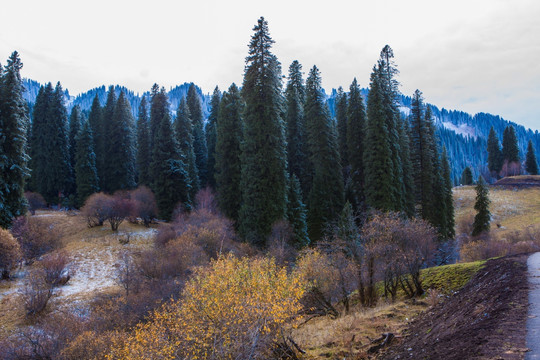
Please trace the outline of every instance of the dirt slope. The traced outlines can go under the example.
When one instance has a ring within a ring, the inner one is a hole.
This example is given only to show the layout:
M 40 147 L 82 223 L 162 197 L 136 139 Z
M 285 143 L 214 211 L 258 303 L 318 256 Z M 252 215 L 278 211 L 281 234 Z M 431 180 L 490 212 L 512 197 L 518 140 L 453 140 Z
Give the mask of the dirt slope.
M 484 268 L 477 273 L 465 287 L 445 301 L 428 310 L 411 323 L 405 337 L 388 349 L 382 358 L 387 359 L 443 359 L 447 360 L 480 359 L 523 359 L 526 351 L 526 325 L 528 306 L 527 255 L 522 255 L 489 260 Z

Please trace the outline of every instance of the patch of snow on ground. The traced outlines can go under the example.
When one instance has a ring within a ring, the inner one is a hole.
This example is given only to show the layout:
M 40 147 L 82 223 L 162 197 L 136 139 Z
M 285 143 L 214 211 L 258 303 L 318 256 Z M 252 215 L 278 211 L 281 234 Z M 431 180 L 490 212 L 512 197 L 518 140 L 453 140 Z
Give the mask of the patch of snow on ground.
M 410 108 L 409 108 L 405 106 L 400 106 L 399 109 L 399 111 L 405 115 L 405 116 L 409 116 L 410 114 L 410 110 L 411 112 Z
M 474 129 L 466 124 L 462 124 L 458 126 L 450 122 L 442 122 L 442 124 L 445 128 L 453 131 L 466 137 L 470 137 L 475 139 L 478 137 L 477 136 Z

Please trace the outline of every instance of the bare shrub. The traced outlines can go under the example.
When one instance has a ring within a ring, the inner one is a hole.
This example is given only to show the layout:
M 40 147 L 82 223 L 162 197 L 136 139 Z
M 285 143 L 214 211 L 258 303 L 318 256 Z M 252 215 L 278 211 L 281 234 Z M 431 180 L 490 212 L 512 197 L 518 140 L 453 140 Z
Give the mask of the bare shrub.
M 457 233 L 460 234 L 471 234 L 473 230 L 474 217 L 475 215 L 471 213 L 461 217 L 457 224 Z
M 154 245 L 157 247 L 163 247 L 170 241 L 175 238 L 176 238 L 176 232 L 173 226 L 168 224 L 162 224 L 158 229 L 156 236 L 154 240 Z
M 35 215 L 36 210 L 44 208 L 47 204 L 45 200 L 41 194 L 33 192 L 25 192 L 24 195 L 28 203 L 28 209 L 32 215 Z
M 217 202 L 215 197 L 215 193 L 213 191 L 210 187 L 205 187 L 207 188 L 202 189 L 196 194 L 195 198 L 196 210 L 205 210 L 211 213 L 215 214 L 219 213 L 218 208 Z
M 275 260 L 277 264 L 281 266 L 294 263 L 297 255 L 297 251 L 291 244 L 294 234 L 292 227 L 286 220 L 279 220 L 272 227 L 271 233 L 267 241 L 268 247 L 267 251 Z
M 20 293 L 25 311 L 27 317 L 33 317 L 42 313 L 45 309 L 49 300 L 52 296 L 53 292 L 52 286 L 47 283 L 45 269 L 39 268 L 29 272 L 26 277 Z
M 113 196 L 109 196 L 105 204 L 106 208 L 106 219 L 111 226 L 111 230 L 117 232 L 120 224 L 133 213 L 134 209 L 134 204 L 132 200 L 125 197 L 120 194 L 116 194 Z
M 489 259 L 489 258 L 508 255 L 512 252 L 512 246 L 508 241 L 493 239 L 489 232 L 483 234 L 479 237 L 466 243 L 462 244 L 460 251 L 460 260 L 466 262 Z
M 141 186 L 134 190 L 130 194 L 131 199 L 133 202 L 133 216 L 141 219 L 146 227 L 149 227 L 153 219 L 157 217 L 157 207 L 155 197 L 152 191 L 148 188 L 144 186 Z
M 44 272 L 44 280 L 49 286 L 54 287 L 64 285 L 68 282 L 72 275 L 67 271 L 67 266 L 71 260 L 68 255 L 65 251 L 59 251 L 46 255 L 40 262 L 40 266 Z
M 93 194 L 86 200 L 84 205 L 81 209 L 81 215 L 86 217 L 87 221 L 88 227 L 102 226 L 104 222 L 107 218 L 109 201 L 110 196 L 101 192 Z
M 442 294 L 436 289 L 428 289 L 426 299 L 430 307 L 434 307 L 435 306 L 440 302 Z
M 26 217 L 22 216 L 15 219 L 13 223 L 11 232 L 18 241 L 21 247 L 25 260 L 31 260 L 40 256 L 57 248 L 61 245 L 61 232 L 51 223 L 45 219 L 37 217 Z
M 116 272 L 116 281 L 123 287 L 126 292 L 126 297 L 128 300 L 130 296 L 130 292 L 138 292 L 139 288 L 139 273 L 138 268 L 135 263 L 132 256 L 129 251 L 125 250 L 120 253 L 118 266 Z
M 0 228 L 0 279 L 8 279 L 12 270 L 19 262 L 22 257 L 22 252 L 19 244 L 9 231 L 4 229 Z

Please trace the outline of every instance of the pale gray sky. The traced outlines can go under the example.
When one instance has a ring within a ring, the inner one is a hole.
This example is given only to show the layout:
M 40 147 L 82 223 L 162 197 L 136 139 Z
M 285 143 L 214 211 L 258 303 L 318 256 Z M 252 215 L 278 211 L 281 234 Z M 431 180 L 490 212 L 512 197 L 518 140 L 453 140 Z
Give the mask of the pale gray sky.
M 19 50 L 24 64 L 22 75 L 40 82 L 60 81 L 73 95 L 103 84 L 121 84 L 137 92 L 147 91 L 155 81 L 167 88 L 185 82 L 194 82 L 210 93 L 217 84 L 223 91 L 233 82 L 241 85 L 247 46 L 255 23 L 260 16 L 266 16 L 275 45 L 274 50 L 286 74 L 290 63 L 297 58 L 307 72 L 315 63 L 321 71 L 325 89 L 348 87 L 355 76 L 363 87 L 369 86 L 369 76 L 383 46 L 388 43 L 394 50 L 404 94 L 411 95 L 416 88 L 422 90 L 427 101 L 442 107 L 470 112 L 489 112 L 534 129 L 540 129 L 540 1 L 536 0 L 386 0 L 354 1 L 240 0 L 143 1 L 111 0 L 76 1 L 72 0 L 0 0 L 0 60 L 3 64 L 13 50 Z

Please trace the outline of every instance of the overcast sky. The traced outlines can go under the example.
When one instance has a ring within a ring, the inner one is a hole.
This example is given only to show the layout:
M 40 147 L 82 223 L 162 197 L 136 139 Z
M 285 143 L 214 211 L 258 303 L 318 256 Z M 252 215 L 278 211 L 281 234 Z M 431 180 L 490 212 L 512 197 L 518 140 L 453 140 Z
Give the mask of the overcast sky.
M 435 0 L 307 1 L 285 0 L 231 0 L 151 1 L 95 0 L 82 2 L 71 0 L 19 0 L 0 2 L 0 60 L 3 64 L 13 50 L 19 51 L 24 65 L 21 75 L 43 83 L 60 81 L 74 95 L 100 85 L 121 84 L 137 92 L 148 91 L 155 82 L 168 88 L 186 82 L 195 82 L 208 94 L 217 85 L 225 91 L 232 82 L 241 85 L 247 46 L 255 23 L 261 15 L 268 19 L 271 35 L 275 41 L 274 52 L 282 64 L 285 75 L 292 60 L 300 60 L 306 74 L 314 64 L 321 70 L 324 87 L 328 90 L 342 86 L 347 89 L 355 76 L 363 88 L 369 86 L 369 76 L 383 46 L 387 43 L 393 48 L 404 95 L 411 95 L 417 87 L 422 91 L 426 100 L 440 107 L 471 112 L 489 112 L 540 131 L 540 0 Z

